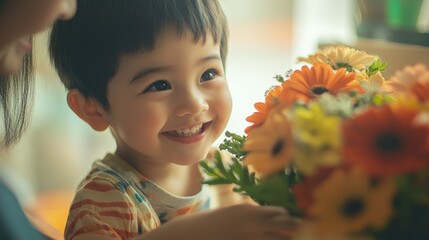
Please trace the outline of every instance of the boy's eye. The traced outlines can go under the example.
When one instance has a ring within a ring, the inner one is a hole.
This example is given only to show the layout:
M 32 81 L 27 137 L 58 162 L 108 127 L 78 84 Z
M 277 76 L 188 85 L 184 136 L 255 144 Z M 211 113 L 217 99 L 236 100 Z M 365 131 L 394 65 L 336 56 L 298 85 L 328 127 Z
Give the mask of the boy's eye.
M 215 78 L 217 74 L 217 71 L 213 69 L 212 69 L 205 71 L 202 75 L 200 80 L 203 82 L 203 81 L 207 81 L 211 80 Z
M 163 91 L 171 89 L 171 86 L 167 81 L 163 80 L 159 80 L 149 85 L 143 92 L 144 93 L 148 92 Z

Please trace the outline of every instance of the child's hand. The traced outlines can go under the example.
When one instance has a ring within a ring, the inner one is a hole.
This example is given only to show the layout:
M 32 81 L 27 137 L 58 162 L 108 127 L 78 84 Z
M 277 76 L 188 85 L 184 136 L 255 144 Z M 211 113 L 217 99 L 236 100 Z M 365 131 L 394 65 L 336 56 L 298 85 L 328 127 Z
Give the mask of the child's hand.
M 212 237 L 206 235 L 205 239 L 214 239 L 212 240 L 226 239 L 237 240 L 241 239 L 250 240 L 255 239 L 259 240 L 272 239 L 289 239 L 294 231 L 297 227 L 297 221 L 289 215 L 283 208 L 277 207 L 269 207 L 255 206 L 243 204 L 227 207 L 209 212 L 206 213 L 205 218 L 199 221 L 205 221 L 206 226 L 211 226 L 211 231 L 209 230 Z
M 192 215 L 180 217 L 145 235 L 140 239 L 187 239 L 198 240 L 202 239 L 209 240 L 265 240 L 290 239 L 292 234 L 297 227 L 298 221 L 287 214 L 285 210 L 279 207 L 264 207 L 245 204 L 240 204 Z

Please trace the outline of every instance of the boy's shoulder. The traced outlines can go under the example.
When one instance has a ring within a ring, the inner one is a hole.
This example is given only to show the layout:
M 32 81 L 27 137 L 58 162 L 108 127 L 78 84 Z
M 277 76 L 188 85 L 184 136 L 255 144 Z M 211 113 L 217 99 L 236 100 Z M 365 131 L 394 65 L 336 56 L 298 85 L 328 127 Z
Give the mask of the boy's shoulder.
M 105 210 L 111 207 L 115 209 L 118 208 L 128 208 L 127 212 L 135 213 L 136 209 L 140 209 L 140 212 L 150 213 L 151 215 L 155 214 L 152 206 L 150 202 L 143 192 L 138 190 L 136 186 L 112 169 L 101 169 L 93 167 L 86 177 L 81 181 L 78 187 L 73 200 L 73 205 L 79 206 L 80 210 L 78 212 L 87 209 L 99 208 Z M 72 211 L 73 207 L 69 210 Z
M 87 230 L 96 229 L 100 225 L 122 226 L 127 231 L 131 229 L 135 232 L 140 232 L 135 226 L 141 226 L 135 222 L 141 220 L 143 230 L 148 231 L 152 230 L 160 225 L 157 215 L 151 204 L 143 194 L 116 173 L 107 169 L 101 169 L 93 167 L 86 177 L 80 183 L 69 210 L 69 214 L 66 232 L 66 236 L 72 236 L 81 228 Z
M 108 153 L 104 158 L 96 160 L 92 165 L 91 169 L 84 179 L 80 183 L 78 189 L 79 189 L 93 185 L 98 185 L 95 183 L 103 183 L 103 185 L 110 185 L 117 186 L 119 190 L 128 187 L 132 181 L 131 177 L 129 173 L 128 169 L 123 169 L 121 160 L 116 156 L 114 154 Z
M 77 190 L 78 192 L 84 190 L 84 189 L 99 192 L 119 191 L 126 195 L 127 189 L 130 185 L 129 181 L 123 176 L 108 165 L 102 164 L 100 160 L 93 163 L 93 165 L 90 171 L 86 176 L 80 183 Z
M 122 161 L 116 156 L 112 154 L 108 154 L 102 159 L 96 160 L 92 165 L 91 169 L 84 179 L 79 184 L 76 192 L 75 199 L 97 199 L 101 200 L 112 199 L 117 199 L 117 201 L 126 201 L 131 203 L 134 205 L 146 205 L 150 208 L 150 202 L 146 195 L 145 189 L 143 189 L 142 184 L 138 181 L 138 177 L 133 173 L 128 166 L 124 166 Z

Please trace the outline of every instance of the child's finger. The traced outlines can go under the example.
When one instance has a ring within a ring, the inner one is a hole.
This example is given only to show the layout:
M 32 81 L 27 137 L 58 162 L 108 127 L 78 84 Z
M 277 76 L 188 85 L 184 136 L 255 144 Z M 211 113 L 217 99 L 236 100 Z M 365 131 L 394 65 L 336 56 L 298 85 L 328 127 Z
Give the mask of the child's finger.
M 288 216 L 288 212 L 284 208 L 275 206 L 260 206 L 256 208 L 258 208 L 262 217 L 265 218 L 272 218 L 278 216 Z
M 278 234 L 288 236 L 296 232 L 297 229 L 302 221 L 303 220 L 287 215 L 280 215 L 272 218 L 267 221 L 267 227 L 268 231 L 277 233 Z

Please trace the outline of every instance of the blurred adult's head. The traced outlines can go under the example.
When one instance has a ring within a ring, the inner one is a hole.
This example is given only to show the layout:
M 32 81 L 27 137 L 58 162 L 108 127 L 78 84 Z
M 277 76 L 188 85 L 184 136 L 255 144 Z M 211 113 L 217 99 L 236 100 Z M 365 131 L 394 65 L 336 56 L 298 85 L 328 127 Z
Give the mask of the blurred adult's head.
M 33 89 L 31 55 L 32 42 L 31 39 L 33 35 L 48 28 L 57 20 L 66 20 L 70 18 L 75 14 L 76 8 L 76 0 L 0 0 L 0 112 L 3 124 L 1 147 L 9 147 L 19 140 L 28 123 L 28 115 L 30 111 Z
M 0 0 L 0 75 L 10 74 L 18 72 L 21 67 L 23 57 L 31 48 L 31 36 L 51 26 L 54 21 L 60 19 L 68 19 L 72 17 L 76 10 L 76 0 Z

